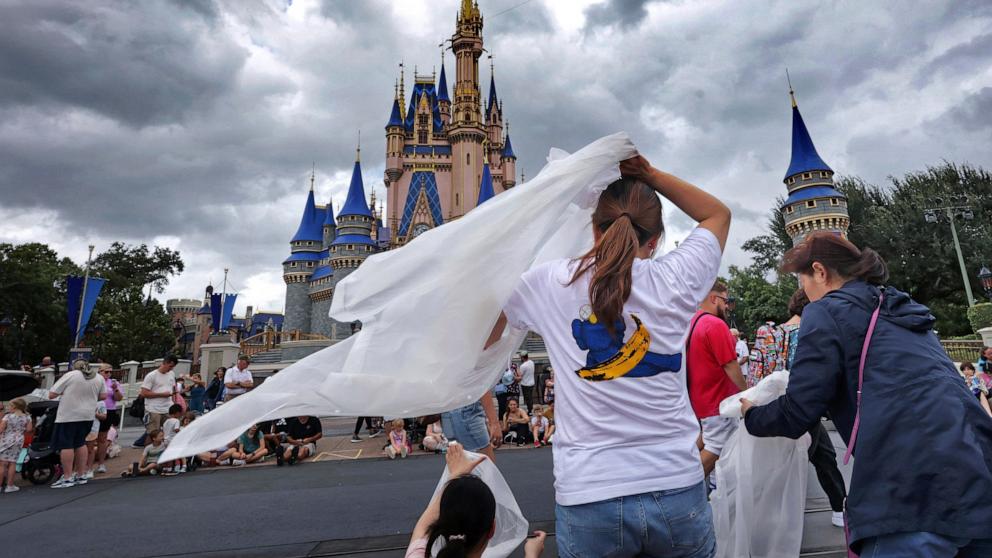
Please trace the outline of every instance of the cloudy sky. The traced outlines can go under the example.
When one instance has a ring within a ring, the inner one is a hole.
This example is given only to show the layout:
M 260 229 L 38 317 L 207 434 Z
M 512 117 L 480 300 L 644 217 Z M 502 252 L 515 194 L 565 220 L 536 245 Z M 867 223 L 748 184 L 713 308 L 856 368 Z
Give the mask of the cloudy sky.
M 452 35 L 459 0 L 152 0 L 148 2 L 0 0 L 0 242 L 44 242 L 80 262 L 89 243 L 101 250 L 115 240 L 169 246 L 182 252 L 187 267 L 160 298 L 201 296 L 207 280 L 219 285 L 226 266 L 243 305 L 281 311 L 284 294 L 280 265 L 300 218 L 312 161 L 317 165 L 317 198 L 343 203 L 358 129 L 362 130 L 365 185 L 383 193 L 384 134 L 400 60 L 427 73 L 439 62 L 438 43 Z M 739 244 L 761 231 L 788 164 L 791 120 L 784 70 L 790 71 L 800 106 L 821 155 L 840 174 L 856 174 L 875 182 L 946 160 L 992 166 L 992 5 L 986 1 L 922 2 L 687 1 L 481 0 L 486 46 L 494 55 L 497 82 L 521 167 L 530 177 L 539 170 L 550 146 L 573 150 L 604 134 L 626 129 L 655 166 L 677 173 L 726 199 L 736 216 L 725 264 L 746 262 Z M 689 224 L 683 215 L 669 214 L 670 242 L 686 233 Z

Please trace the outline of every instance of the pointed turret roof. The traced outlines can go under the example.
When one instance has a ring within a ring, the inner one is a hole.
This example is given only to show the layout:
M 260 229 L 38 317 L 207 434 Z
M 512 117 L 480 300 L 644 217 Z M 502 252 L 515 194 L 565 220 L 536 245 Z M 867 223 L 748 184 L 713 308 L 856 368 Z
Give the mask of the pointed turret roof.
M 326 212 L 324 220 L 322 225 L 327 226 L 336 227 L 336 224 L 333 212 L 333 202 L 329 201 L 326 207 Z
M 342 207 L 338 214 L 339 217 L 347 215 L 358 215 L 372 217 L 364 192 L 364 188 L 359 157 L 356 157 L 353 169 L 353 173 L 345 203 Z
M 387 128 L 394 126 L 403 126 L 404 124 L 403 119 L 401 115 L 400 103 L 398 97 L 394 98 L 394 102 L 392 108 L 390 118 L 387 124 Z
M 487 160 L 484 165 L 480 186 L 479 196 L 478 197 L 477 206 L 481 204 L 495 196 L 489 164 Z
M 516 159 L 515 155 L 513 151 L 512 144 L 510 138 L 509 133 L 507 133 L 503 150 L 502 154 L 503 158 L 509 158 Z
M 491 81 L 490 86 L 489 97 L 487 105 L 487 116 L 495 109 L 493 108 L 498 108 L 497 102 L 498 98 L 494 78 L 494 74 L 495 73 L 491 72 Z
M 313 189 L 309 191 L 303 215 L 298 229 L 291 242 L 304 241 L 322 241 L 322 220 L 318 214 L 315 203 Z
M 437 92 L 439 101 L 450 101 L 448 94 L 448 86 L 447 88 L 445 69 L 442 58 L 442 61 L 440 75 Z
M 816 170 L 833 171 L 830 167 L 826 164 L 818 154 L 796 103 L 793 91 L 789 90 L 792 101 L 792 150 L 790 164 L 786 174 L 786 178 L 801 173 Z

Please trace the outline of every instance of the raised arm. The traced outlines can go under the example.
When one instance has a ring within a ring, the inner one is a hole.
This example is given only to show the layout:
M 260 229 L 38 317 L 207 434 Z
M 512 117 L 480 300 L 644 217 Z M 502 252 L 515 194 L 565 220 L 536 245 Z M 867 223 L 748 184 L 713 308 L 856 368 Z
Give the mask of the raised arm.
M 639 155 L 619 163 L 622 175 L 633 177 L 643 181 L 673 203 L 690 217 L 699 223 L 699 226 L 712 232 L 720 243 L 721 249 L 725 246 L 731 221 L 731 211 L 717 198 L 697 187 L 675 176 L 654 168 L 643 156 Z

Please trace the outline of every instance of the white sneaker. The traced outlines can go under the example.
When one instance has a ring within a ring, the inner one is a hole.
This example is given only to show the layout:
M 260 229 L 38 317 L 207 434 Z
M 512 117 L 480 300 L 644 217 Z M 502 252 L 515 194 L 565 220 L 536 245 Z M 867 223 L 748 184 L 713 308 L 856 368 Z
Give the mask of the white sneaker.
M 181 466 L 178 471 L 180 473 L 185 473 L 187 472 L 187 468 L 185 466 Z
M 84 475 L 85 476 L 80 477 L 76 477 L 73 479 L 76 485 L 86 485 L 89 479 Z
M 86 481 L 93 479 L 94 477 L 94 470 L 90 469 L 92 470 L 89 470 L 84 474 L 83 479 L 88 480 Z
M 844 517 L 843 512 L 832 512 L 832 516 L 831 521 L 832 525 L 839 527 L 844 527 Z
M 51 485 L 50 484 L 51 488 L 67 488 L 72 487 L 76 485 L 75 479 L 70 478 L 68 479 L 63 476 L 59 478 L 56 482 Z
M 10 485 L 6 487 L 5 486 L 4 492 L 7 493 L 11 493 L 19 491 L 20 489 L 18 486 Z
M 106 473 L 107 469 L 105 465 L 102 464 L 97 467 L 96 472 L 96 473 L 101 474 Z
M 232 466 L 236 466 L 237 467 L 246 465 L 246 461 L 239 459 L 233 459 L 232 462 Z

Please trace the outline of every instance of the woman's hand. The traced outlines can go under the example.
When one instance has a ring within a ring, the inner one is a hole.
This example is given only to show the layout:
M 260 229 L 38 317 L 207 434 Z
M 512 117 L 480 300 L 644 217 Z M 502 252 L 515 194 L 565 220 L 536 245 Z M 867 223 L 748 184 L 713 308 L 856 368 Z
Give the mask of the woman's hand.
M 748 399 L 742 398 L 741 401 L 741 411 L 742 417 L 746 415 L 747 411 L 756 405 Z
M 470 460 L 466 455 L 462 446 L 455 441 L 449 445 L 446 457 L 446 461 L 449 472 L 449 477 L 454 478 L 470 474 L 474 468 L 483 462 L 487 457 L 481 456 L 475 461 Z
M 642 179 L 650 173 L 653 169 L 649 162 L 639 154 L 631 158 L 620 162 L 620 171 L 622 176 L 626 176 L 637 179 Z
M 535 531 L 532 537 L 527 539 L 524 546 L 525 558 L 537 558 L 543 553 L 546 536 L 546 533 L 542 531 Z

